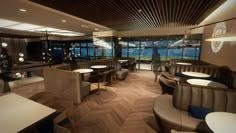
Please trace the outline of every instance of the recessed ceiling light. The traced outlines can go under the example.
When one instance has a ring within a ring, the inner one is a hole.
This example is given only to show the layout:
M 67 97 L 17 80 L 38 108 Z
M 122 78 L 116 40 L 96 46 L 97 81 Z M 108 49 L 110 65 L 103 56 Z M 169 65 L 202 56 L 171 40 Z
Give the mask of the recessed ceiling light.
M 138 12 L 142 12 L 141 8 L 140 10 L 139 8 Z
M 67 21 L 68 20 L 63 20 L 65 19 L 61 20 L 61 22 L 66 23 Z
M 19 9 L 19 11 L 23 12 L 27 12 L 27 10 L 25 9 L 21 9 L 23 8 Z
M 94 30 L 99 31 L 99 28 L 94 28 Z

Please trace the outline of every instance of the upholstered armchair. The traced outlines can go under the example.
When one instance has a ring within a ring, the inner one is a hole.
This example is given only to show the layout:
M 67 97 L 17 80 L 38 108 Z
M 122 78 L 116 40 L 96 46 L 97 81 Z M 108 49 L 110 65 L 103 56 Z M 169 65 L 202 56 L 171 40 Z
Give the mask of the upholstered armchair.
M 172 96 L 174 89 L 175 89 L 177 84 L 178 84 L 176 80 L 169 79 L 162 75 L 160 75 L 159 80 L 159 82 L 161 86 L 162 90 L 162 94 L 166 94 L 164 93 L 171 94 Z

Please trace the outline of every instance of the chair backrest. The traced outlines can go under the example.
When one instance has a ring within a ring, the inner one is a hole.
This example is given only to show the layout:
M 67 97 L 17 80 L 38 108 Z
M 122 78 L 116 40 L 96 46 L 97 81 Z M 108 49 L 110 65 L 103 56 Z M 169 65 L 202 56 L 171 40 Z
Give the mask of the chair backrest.
M 196 86 L 184 84 L 180 85 L 175 89 L 173 96 L 173 103 L 175 107 L 181 110 L 187 111 L 189 106 L 192 105 L 202 107 L 209 108 L 215 111 L 219 111 L 226 112 L 236 113 L 236 103 L 235 105 L 236 97 L 236 90 L 219 88 L 211 87 Z
M 100 82 L 106 82 L 107 80 L 107 75 L 108 75 L 110 71 L 107 71 L 103 72 L 99 74 L 99 78 Z
M 165 94 L 163 93 L 173 94 L 174 89 L 175 90 L 177 83 L 175 80 L 172 80 L 167 78 L 163 76 L 160 76 L 159 78 L 159 82 L 162 88 L 162 93 Z
M 72 106 L 66 109 L 56 117 L 53 121 L 54 129 L 54 133 L 77 133 L 76 124 L 76 120 L 75 116 L 74 107 Z M 63 125 L 60 124 L 62 123 Z

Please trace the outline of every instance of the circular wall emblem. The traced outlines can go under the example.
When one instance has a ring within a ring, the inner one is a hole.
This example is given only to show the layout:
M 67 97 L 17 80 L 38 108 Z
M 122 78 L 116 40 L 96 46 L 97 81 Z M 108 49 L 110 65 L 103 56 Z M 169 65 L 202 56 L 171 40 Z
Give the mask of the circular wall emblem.
M 223 22 L 216 24 L 216 25 L 213 31 L 212 37 L 213 37 L 225 34 L 226 32 L 226 26 L 224 22 Z M 224 42 L 225 41 L 212 41 L 211 43 L 211 47 L 213 52 L 216 53 L 219 51 L 220 51 L 221 48 Z

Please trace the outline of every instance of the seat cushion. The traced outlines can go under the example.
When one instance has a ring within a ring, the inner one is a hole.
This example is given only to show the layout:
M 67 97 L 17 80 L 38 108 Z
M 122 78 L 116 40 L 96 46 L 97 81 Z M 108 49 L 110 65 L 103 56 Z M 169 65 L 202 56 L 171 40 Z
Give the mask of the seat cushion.
M 116 75 L 119 80 L 122 80 L 126 78 L 128 74 L 129 70 L 127 69 L 122 69 L 124 68 L 120 69 L 122 70 L 116 71 Z
M 90 86 L 91 86 L 90 82 L 82 82 L 81 84 L 80 93 L 81 97 L 87 96 L 90 92 Z
M 201 119 L 205 119 L 206 115 L 211 112 L 213 112 L 213 110 L 209 108 L 207 108 L 196 106 L 191 105 L 190 104 L 189 109 L 188 111 L 191 116 L 195 118 Z
M 158 96 L 155 100 L 153 110 L 154 108 L 154 114 L 156 118 L 158 125 L 160 125 L 160 130 L 163 132 L 170 133 L 172 129 L 173 129 L 181 131 L 192 131 L 202 133 L 209 132 L 211 133 L 212 132 L 207 125 L 204 120 L 200 119 L 192 118 L 194 117 L 189 116 L 188 112 L 184 111 L 182 111 L 174 107 L 173 104 L 172 96 L 170 95 L 160 95 L 162 96 Z

